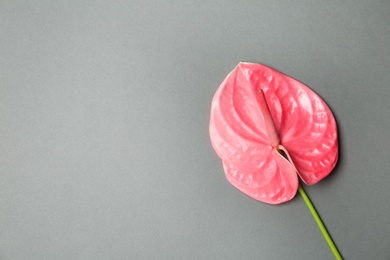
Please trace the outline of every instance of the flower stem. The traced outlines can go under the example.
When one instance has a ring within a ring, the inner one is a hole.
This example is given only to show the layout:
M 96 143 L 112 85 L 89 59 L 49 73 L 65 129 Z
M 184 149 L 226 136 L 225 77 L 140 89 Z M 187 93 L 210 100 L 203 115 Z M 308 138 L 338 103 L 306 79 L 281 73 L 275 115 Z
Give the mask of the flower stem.
M 316 210 L 314 206 L 311 202 L 305 191 L 301 185 L 299 184 L 298 190 L 310 211 L 320 230 L 334 255 L 335 259 L 340 260 L 338 259 L 343 259 L 328 232 Z

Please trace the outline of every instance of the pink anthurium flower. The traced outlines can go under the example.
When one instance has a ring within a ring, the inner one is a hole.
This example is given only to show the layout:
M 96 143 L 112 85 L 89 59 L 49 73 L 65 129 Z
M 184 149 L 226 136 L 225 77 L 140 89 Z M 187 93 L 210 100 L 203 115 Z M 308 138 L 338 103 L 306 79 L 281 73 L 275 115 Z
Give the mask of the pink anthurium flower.
M 318 182 L 327 176 L 336 165 L 338 157 L 338 146 L 337 125 L 332 113 L 324 101 L 308 87 L 294 79 L 264 65 L 252 63 L 240 63 L 226 78 L 219 87 L 212 101 L 210 124 L 210 137 L 214 149 L 222 160 L 225 174 L 230 183 L 245 194 L 257 200 L 272 204 L 279 204 L 291 200 L 299 190 L 336 258 L 342 259 L 318 215 L 299 182 L 298 175 L 304 183 L 311 185 Z
M 217 91 L 212 102 L 210 126 L 210 135 L 213 147 L 222 160 L 226 176 L 233 186 L 253 198 L 260 201 L 273 204 L 278 204 L 291 200 L 295 195 L 298 189 L 298 176 L 307 184 L 315 184 L 329 174 L 336 164 L 338 156 L 338 149 L 337 126 L 331 111 L 322 99 L 305 85 L 290 77 L 263 65 L 251 63 L 240 63 L 226 78 Z

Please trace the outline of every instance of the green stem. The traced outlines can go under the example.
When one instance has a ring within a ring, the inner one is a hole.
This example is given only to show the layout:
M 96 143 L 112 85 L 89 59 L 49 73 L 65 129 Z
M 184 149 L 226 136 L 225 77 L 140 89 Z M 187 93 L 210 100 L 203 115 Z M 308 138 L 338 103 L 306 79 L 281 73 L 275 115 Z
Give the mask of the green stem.
M 340 254 L 332 239 L 326 229 L 326 228 L 323 223 L 314 206 L 311 202 L 305 191 L 301 185 L 299 184 L 298 190 L 310 211 L 312 215 L 324 237 L 334 255 L 335 259 L 340 260 L 338 259 L 343 259 Z

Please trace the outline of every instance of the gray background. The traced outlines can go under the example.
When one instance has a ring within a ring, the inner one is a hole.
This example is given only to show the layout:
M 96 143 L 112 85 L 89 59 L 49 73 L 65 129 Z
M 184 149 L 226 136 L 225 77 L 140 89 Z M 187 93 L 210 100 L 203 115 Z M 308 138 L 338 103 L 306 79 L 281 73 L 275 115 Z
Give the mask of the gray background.
M 300 196 L 283 205 L 271 206 L 250 199 L 231 186 L 225 179 L 220 161 L 211 147 L 208 135 L 209 108 L 214 92 L 227 74 L 241 61 L 264 63 L 297 79 L 309 86 L 326 100 L 338 120 L 341 154 L 338 166 L 330 176 L 319 184 L 306 188 L 345 259 L 390 259 L 389 148 L 390 117 L 388 100 L 390 96 L 390 1 L 302 1 L 230 1 L 147 1 L 0 1 L 0 259 L 333 259 L 331 253 Z

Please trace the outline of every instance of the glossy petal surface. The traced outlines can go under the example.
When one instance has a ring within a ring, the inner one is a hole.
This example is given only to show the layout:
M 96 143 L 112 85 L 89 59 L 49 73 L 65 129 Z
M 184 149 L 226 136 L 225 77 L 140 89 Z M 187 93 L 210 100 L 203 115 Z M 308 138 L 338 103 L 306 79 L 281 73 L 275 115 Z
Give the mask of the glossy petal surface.
M 308 184 L 314 184 L 328 175 L 335 166 L 338 156 L 337 128 L 335 120 L 330 110 L 322 99 L 310 89 L 303 84 L 281 73 L 261 64 L 247 63 L 240 63 L 227 77 L 222 83 L 215 95 L 212 103 L 210 125 L 210 135 L 213 147 L 222 160 L 227 179 L 237 188 L 253 198 L 267 203 L 276 204 L 282 203 L 292 199 L 296 194 L 298 186 L 298 177 L 295 168 L 304 182 Z M 288 152 L 295 167 L 280 154 L 270 140 L 266 128 L 265 118 L 260 107 L 264 101 L 259 97 L 260 90 L 264 93 L 271 116 L 281 144 Z

